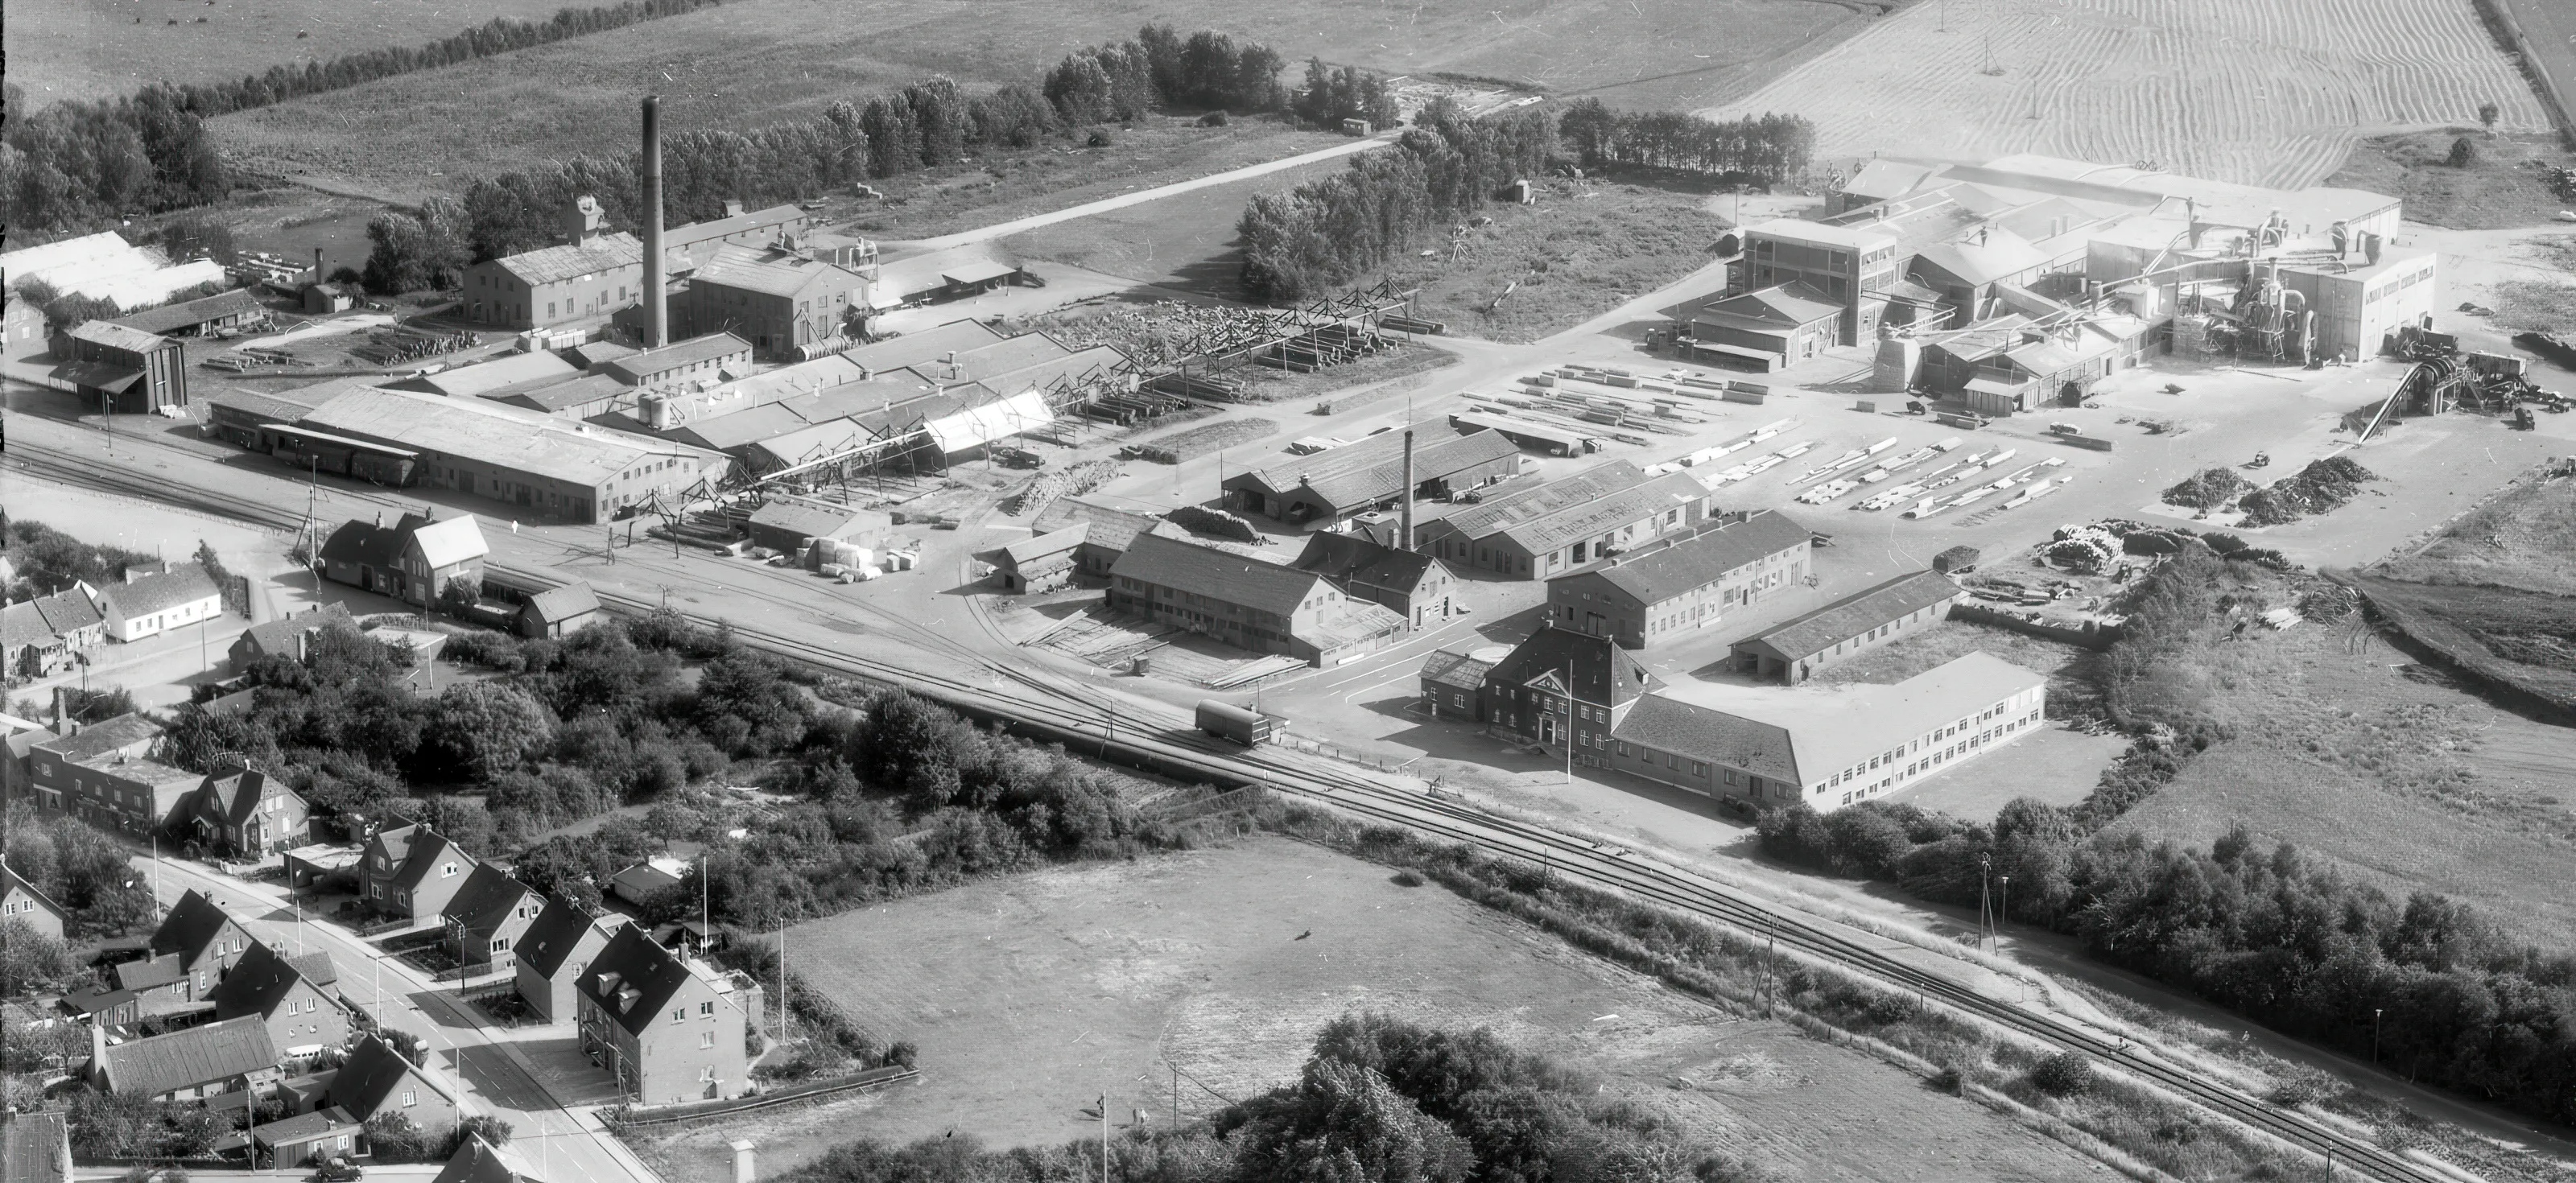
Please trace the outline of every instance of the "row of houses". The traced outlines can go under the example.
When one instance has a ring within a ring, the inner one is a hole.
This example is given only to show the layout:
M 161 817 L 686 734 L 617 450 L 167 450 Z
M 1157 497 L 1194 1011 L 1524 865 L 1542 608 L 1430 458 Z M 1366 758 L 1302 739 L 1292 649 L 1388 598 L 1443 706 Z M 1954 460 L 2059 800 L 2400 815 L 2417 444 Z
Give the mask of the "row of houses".
M 0 672 L 11 678 L 48 676 L 69 669 L 79 656 L 105 641 L 129 643 L 223 616 L 223 590 L 203 568 L 194 563 L 137 565 L 126 568 L 117 580 L 97 586 L 78 581 L 70 588 L 0 608 Z

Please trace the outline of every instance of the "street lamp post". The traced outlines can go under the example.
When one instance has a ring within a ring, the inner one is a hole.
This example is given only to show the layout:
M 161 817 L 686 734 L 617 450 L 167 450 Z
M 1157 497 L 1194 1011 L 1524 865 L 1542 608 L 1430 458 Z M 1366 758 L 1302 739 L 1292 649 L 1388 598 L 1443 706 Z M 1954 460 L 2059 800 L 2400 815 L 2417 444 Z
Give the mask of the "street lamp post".
M 2381 1029 L 2381 1020 L 2384 1013 L 2384 1008 L 2374 1008 L 2373 1038 L 2371 1056 L 2371 1063 L 2376 1064 L 2379 1049 Z

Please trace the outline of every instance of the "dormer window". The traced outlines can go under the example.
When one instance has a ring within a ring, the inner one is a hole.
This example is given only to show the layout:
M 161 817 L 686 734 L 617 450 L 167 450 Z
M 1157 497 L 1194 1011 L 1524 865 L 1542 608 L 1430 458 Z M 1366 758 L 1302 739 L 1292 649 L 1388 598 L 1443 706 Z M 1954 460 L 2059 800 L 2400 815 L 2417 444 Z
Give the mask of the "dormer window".
M 443 877 L 452 877 L 458 873 L 458 865 L 452 861 L 443 865 L 442 872 Z

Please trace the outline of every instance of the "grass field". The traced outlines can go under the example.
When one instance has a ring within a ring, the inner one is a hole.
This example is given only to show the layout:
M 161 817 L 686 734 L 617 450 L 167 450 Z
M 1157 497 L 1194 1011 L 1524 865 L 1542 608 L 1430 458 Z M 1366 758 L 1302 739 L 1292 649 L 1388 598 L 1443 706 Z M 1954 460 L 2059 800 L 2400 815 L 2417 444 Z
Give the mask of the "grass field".
M 2337 169 L 2356 140 L 2372 134 L 2472 123 L 2481 102 L 2498 103 L 2503 132 L 2546 133 L 2549 122 L 2529 87 L 2479 23 L 2468 0 L 2287 0 L 2253 7 L 2227 0 L 1981 0 L 1917 4 L 1822 53 L 1719 113 L 1794 111 L 1816 121 L 1821 155 L 1983 159 L 2018 152 L 2037 152 L 2112 164 L 2154 161 L 2170 172 L 2287 188 L 2315 184 Z
M 1236 226 L 1248 201 L 1256 194 L 1288 189 L 1349 167 L 1346 159 L 1314 163 L 1242 181 L 1190 191 L 1153 202 L 1042 227 L 1004 240 L 1005 249 L 1027 258 L 1058 262 L 1135 280 L 1229 299 L 1242 297 Z
M 151 81 L 204 82 L 263 72 L 272 65 L 301 63 L 391 45 L 412 45 L 448 36 L 498 17 L 542 19 L 564 6 L 565 0 L 467 0 L 463 3 L 423 3 L 415 0 L 114 0 L 9 0 L 0 7 L 0 47 L 6 47 L 8 81 L 25 88 L 33 105 L 59 98 L 102 98 L 130 92 Z
M 1572 950 L 1561 941 L 1434 887 L 1398 887 L 1385 868 L 1284 839 L 1259 839 L 1237 848 L 991 881 L 798 927 L 790 948 L 835 971 L 817 978 L 871 1028 L 920 1043 L 922 1083 L 872 1099 L 670 1136 L 645 1148 L 666 1179 L 719 1178 L 731 1137 L 756 1140 L 765 1172 L 786 1170 L 837 1139 L 977 1136 L 990 1145 L 1057 1143 L 1092 1135 L 1099 1126 L 1080 1112 L 1105 1092 L 1116 1125 L 1141 1109 L 1168 1121 L 1177 1066 L 1180 1110 L 1190 1117 L 1293 1079 L 1318 1026 L 1350 1010 L 1373 1009 L 1442 1026 L 1488 1026 L 1519 1045 L 1566 1059 L 1728 1149 L 1767 1161 L 1794 1178 L 1882 1178 L 1888 1161 L 1905 1161 L 1908 1178 L 2034 1180 L 2110 1177 L 2099 1166 L 1963 1100 L 1927 1092 L 1915 1077 L 1770 1022 L 1739 1020 Z
M 2495 324 L 2507 330 L 2536 330 L 2562 334 L 2576 333 L 2576 284 L 2526 280 L 2502 280 L 2494 286 Z
M 2565 205 L 2549 191 L 2537 164 L 2572 165 L 2576 158 L 2549 135 L 2501 135 L 2490 138 L 2466 128 L 2447 128 L 2366 139 L 2355 145 L 2345 164 L 2324 183 L 2401 197 L 2406 219 L 2455 229 L 2472 230 L 2544 225 Z M 2453 142 L 2462 134 L 2476 134 L 2479 156 L 2465 169 L 2447 163 Z
M 2576 478 L 2549 475 L 2540 469 L 2487 500 L 2443 529 L 2439 536 L 2421 549 L 2375 566 L 2370 573 L 2392 579 L 2429 584 L 2491 585 L 2565 596 L 2576 595 Z
M 2157 838 L 2204 845 L 2240 821 L 2261 835 L 2331 857 L 2399 898 L 2416 889 L 2439 890 L 2477 906 L 2490 919 L 2525 938 L 2559 949 L 2576 942 L 2576 882 L 2564 874 L 2576 836 L 2576 771 L 2565 758 L 2566 733 L 2504 714 L 2382 645 L 2355 646 L 2339 627 L 2309 623 L 2276 634 L 2255 629 L 2240 643 L 2211 639 L 2173 666 L 2176 689 L 2235 733 L 2192 761 L 2179 777 L 2113 825 Z

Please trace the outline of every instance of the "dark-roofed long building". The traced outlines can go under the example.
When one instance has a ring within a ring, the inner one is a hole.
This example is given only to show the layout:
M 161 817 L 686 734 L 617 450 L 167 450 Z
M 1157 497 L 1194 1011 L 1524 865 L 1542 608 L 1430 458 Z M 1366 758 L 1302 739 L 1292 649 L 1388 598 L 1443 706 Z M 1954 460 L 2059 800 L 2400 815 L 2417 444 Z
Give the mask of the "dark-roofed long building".
M 167 1099 L 193 1099 L 253 1088 L 277 1079 L 279 1057 L 266 1026 L 258 1016 L 246 1015 L 109 1046 L 98 1036 L 91 1069 L 92 1084 L 116 1096 Z
M 1407 496 L 1403 478 L 1404 432 L 1388 431 L 1359 441 L 1225 477 L 1222 482 L 1227 508 L 1304 526 L 1324 527 Z M 1520 472 L 1522 457 L 1519 446 L 1500 432 L 1481 431 L 1464 436 L 1417 429 L 1413 463 L 1414 495 L 1443 496 L 1478 488 Z
M 1491 728 L 1527 741 L 1558 745 L 1572 739 L 1577 761 L 1591 767 L 1607 763 L 1609 735 L 1633 704 L 1660 682 L 1637 660 L 1606 637 L 1543 625 L 1502 660 L 1482 670 L 1474 717 Z M 1456 654 L 1440 653 L 1425 664 L 1424 679 L 1430 683 L 1436 665 L 1444 682 L 1460 680 L 1463 670 Z
M 1901 634 L 1910 633 L 1947 617 L 1950 608 L 1964 595 L 1960 587 L 1945 575 L 1926 570 L 1895 577 L 1737 642 L 1731 648 L 1739 669 L 1795 684 L 1806 680 L 1815 670 L 1849 658 Z
M 1764 511 L 1549 579 L 1548 610 L 1560 627 L 1609 636 L 1626 648 L 1642 648 L 1678 633 L 1719 623 L 1725 616 L 1777 589 L 1803 582 L 1810 569 L 1811 531 L 1777 511 Z
M 1322 575 L 1334 586 L 1354 599 L 1372 602 L 1394 610 L 1412 630 L 1429 627 L 1461 610 L 1454 600 L 1454 578 L 1441 560 L 1428 554 L 1386 546 L 1355 534 L 1320 532 L 1309 536 L 1308 544 L 1292 567 Z
M 206 297 L 165 305 L 116 319 L 114 323 L 146 333 L 165 336 L 198 335 L 209 329 L 228 328 L 267 317 L 267 311 L 247 289 L 234 289 Z
M 1294 656 L 1318 666 L 1333 666 L 1371 651 L 1406 628 L 1404 617 L 1378 604 L 1348 597 L 1321 575 L 1239 555 L 1234 552 L 1149 532 L 1136 536 L 1112 568 L 1107 606 L 1148 620 L 1198 632 L 1243 649 Z
M 1511 578 L 1540 580 L 1671 534 L 1697 531 L 1709 516 L 1713 495 L 1688 473 L 1648 474 L 1630 462 L 1617 459 L 1566 478 L 1507 491 L 1473 507 L 1417 527 L 1414 545 L 1459 567 L 1486 570 Z

